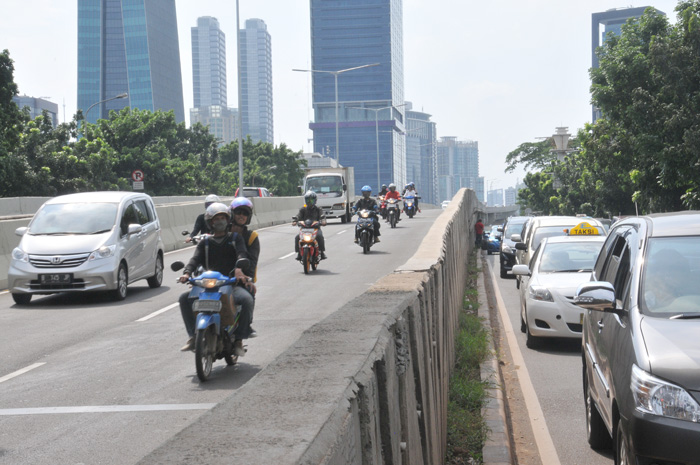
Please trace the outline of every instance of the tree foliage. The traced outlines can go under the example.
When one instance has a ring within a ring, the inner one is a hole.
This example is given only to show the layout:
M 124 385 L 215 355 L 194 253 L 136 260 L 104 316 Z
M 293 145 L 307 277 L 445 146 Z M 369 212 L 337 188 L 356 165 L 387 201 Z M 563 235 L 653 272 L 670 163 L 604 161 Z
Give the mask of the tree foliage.
M 542 143 L 524 143 L 508 155 L 506 172 L 520 165 L 538 170 L 525 178 L 527 189 L 519 194 L 519 203 L 535 210 L 562 214 L 585 213 L 601 216 L 668 211 L 700 207 L 700 0 L 681 0 L 676 7 L 678 22 L 671 26 L 666 17 L 649 8 L 639 20 L 631 20 L 623 26 L 621 36 L 610 35 L 598 52 L 600 66 L 590 70 L 592 100 L 604 116 L 593 125 L 586 125 L 577 135 L 578 150 L 561 162 L 554 162 Z M 548 177 L 559 182 L 555 190 L 545 181 Z

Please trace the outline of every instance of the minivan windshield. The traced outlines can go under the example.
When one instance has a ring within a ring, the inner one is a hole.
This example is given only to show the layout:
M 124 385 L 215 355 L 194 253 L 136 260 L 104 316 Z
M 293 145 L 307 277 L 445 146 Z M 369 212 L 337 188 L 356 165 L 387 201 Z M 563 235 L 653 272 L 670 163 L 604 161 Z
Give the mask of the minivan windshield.
M 29 234 L 36 235 L 58 235 L 81 234 L 92 234 L 108 232 L 115 226 L 118 204 L 114 203 L 68 203 L 64 204 L 52 204 L 46 205 L 37 212 L 29 226 Z
M 317 193 L 318 196 L 323 197 L 341 197 L 343 192 L 342 185 L 342 181 L 340 176 L 314 176 L 316 177 L 307 178 L 307 190 L 311 190 Z
M 644 266 L 641 294 L 642 309 L 644 313 L 659 316 L 682 318 L 700 317 L 700 288 L 698 284 L 700 280 L 700 236 L 688 236 L 684 237 L 658 237 L 649 239 Z

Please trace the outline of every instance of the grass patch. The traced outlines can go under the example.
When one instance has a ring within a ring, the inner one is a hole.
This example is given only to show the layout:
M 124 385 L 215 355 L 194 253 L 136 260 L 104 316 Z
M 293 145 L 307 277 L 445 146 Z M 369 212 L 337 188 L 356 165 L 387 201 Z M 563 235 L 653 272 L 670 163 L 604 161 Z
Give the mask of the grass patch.
M 464 465 L 482 462 L 482 448 L 488 434 L 488 429 L 482 416 L 481 410 L 486 401 L 489 383 L 481 381 L 480 365 L 489 355 L 489 332 L 484 328 L 482 320 L 477 314 L 478 302 L 477 278 L 480 271 L 477 266 L 477 255 L 475 251 L 469 258 L 467 284 L 464 295 L 463 309 L 460 315 L 460 324 L 455 343 L 456 357 L 455 369 L 451 378 L 447 422 L 447 444 L 446 465 Z

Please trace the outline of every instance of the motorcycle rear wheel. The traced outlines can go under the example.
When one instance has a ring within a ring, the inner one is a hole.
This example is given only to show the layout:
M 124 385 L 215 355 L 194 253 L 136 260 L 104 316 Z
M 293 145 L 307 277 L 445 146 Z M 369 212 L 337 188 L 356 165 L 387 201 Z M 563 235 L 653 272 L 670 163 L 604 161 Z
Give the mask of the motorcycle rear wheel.
M 206 382 L 211 372 L 214 360 L 213 348 L 215 347 L 216 343 L 214 333 L 214 326 L 210 326 L 205 330 L 201 331 L 197 331 L 195 341 L 195 359 L 197 375 L 201 382 Z
M 392 214 L 390 220 L 391 228 L 396 228 L 397 219 L 396 218 L 396 214 Z
M 302 262 L 305 274 L 309 274 L 310 261 L 309 250 L 308 248 L 304 248 L 302 258 Z

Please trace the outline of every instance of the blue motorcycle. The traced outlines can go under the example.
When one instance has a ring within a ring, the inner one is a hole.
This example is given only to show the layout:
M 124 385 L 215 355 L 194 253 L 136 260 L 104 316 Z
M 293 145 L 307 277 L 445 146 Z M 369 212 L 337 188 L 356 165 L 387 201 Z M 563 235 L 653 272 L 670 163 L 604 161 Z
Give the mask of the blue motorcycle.
M 230 277 L 216 271 L 203 271 L 202 273 L 188 279 L 188 283 L 192 285 L 189 298 L 194 299 L 193 310 L 196 315 L 195 338 L 195 362 L 197 375 L 200 381 L 205 382 L 210 375 L 214 361 L 224 358 L 228 366 L 234 365 L 239 357 L 234 354 L 234 332 L 238 325 L 241 308 L 234 303 L 233 296 L 226 288 L 236 285 L 236 277 Z M 177 261 L 170 266 L 173 271 L 177 271 L 185 267 L 183 262 Z M 246 259 L 240 259 L 236 267 L 245 267 Z
M 409 218 L 413 218 L 413 217 L 416 213 L 416 209 L 415 202 L 416 198 L 412 195 L 408 195 L 404 197 L 404 211 L 408 216 Z

